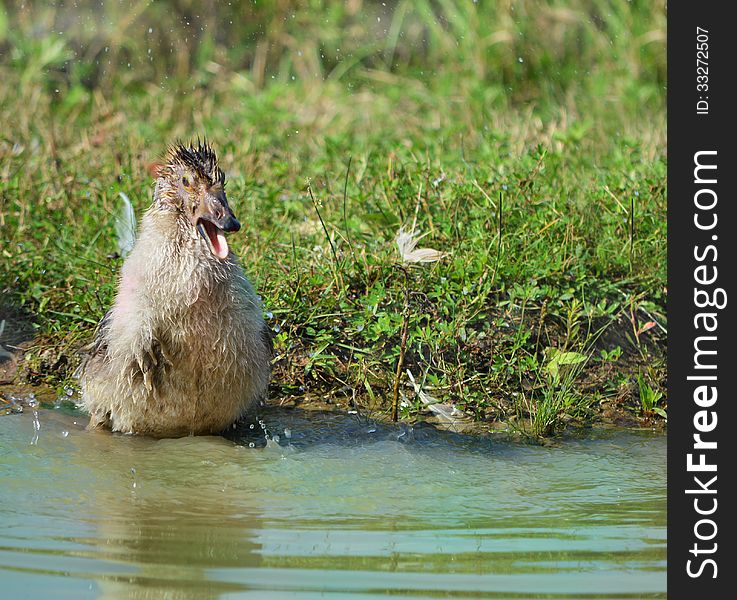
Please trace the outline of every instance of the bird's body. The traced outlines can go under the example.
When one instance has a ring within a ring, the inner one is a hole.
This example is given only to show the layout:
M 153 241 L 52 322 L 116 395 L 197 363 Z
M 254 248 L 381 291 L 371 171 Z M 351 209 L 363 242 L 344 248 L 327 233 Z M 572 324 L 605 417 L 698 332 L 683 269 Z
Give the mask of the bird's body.
M 104 426 L 116 431 L 165 437 L 222 432 L 266 395 L 270 368 L 271 343 L 257 295 L 225 241 L 224 231 L 237 230 L 240 226 L 227 205 L 223 188 L 224 178 L 209 147 L 200 145 L 196 148 L 174 148 L 157 182 L 154 202 L 144 216 L 137 241 L 123 266 L 115 302 L 101 323 L 81 371 L 82 404 L 91 414 L 91 426 Z

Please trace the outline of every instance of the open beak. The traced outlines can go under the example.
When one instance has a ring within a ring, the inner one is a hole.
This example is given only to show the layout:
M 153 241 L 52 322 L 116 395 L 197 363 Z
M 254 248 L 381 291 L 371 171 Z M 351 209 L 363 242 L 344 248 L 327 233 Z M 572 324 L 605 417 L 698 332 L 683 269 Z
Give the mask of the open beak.
M 195 215 L 195 223 L 197 230 L 207 244 L 213 255 L 222 260 L 226 259 L 229 254 L 229 247 L 224 233 L 239 231 L 241 225 L 228 205 L 227 199 L 223 190 L 214 194 L 206 192 Z

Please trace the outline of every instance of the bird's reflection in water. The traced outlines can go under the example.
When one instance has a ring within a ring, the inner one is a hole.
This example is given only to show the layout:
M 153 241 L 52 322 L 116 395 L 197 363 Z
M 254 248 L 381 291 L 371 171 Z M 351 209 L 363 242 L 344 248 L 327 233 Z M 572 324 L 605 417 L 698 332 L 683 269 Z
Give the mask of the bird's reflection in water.
M 242 454 L 260 452 L 217 437 L 199 437 L 159 441 L 136 438 L 117 440 L 115 453 L 104 453 L 114 477 L 129 478 L 127 485 L 114 485 L 94 492 L 98 513 L 95 518 L 97 552 L 109 561 L 111 570 L 97 578 L 102 598 L 187 600 L 216 598 L 233 589 L 232 585 L 209 580 L 208 570 L 214 568 L 251 568 L 260 563 L 259 544 L 255 540 L 261 521 L 258 506 L 264 500 L 251 497 L 243 483 L 248 478 L 244 472 L 251 464 Z M 99 433 L 102 438 L 111 434 Z

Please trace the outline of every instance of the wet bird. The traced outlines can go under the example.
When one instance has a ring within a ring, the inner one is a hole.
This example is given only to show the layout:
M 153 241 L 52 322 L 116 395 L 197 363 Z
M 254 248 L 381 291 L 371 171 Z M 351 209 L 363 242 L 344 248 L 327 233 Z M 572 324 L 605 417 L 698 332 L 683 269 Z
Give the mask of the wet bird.
M 266 396 L 272 351 L 270 333 L 263 319 L 260 301 L 229 246 L 225 234 L 240 230 L 240 225 L 229 205 L 225 194 L 225 177 L 208 142 L 193 144 L 172 146 L 163 165 L 158 167 L 153 202 L 143 217 L 137 239 L 123 265 L 114 304 L 101 321 L 94 341 L 88 346 L 80 369 L 81 405 L 91 414 L 90 427 L 102 427 L 122 432 L 164 437 L 219 433 L 229 426 Z

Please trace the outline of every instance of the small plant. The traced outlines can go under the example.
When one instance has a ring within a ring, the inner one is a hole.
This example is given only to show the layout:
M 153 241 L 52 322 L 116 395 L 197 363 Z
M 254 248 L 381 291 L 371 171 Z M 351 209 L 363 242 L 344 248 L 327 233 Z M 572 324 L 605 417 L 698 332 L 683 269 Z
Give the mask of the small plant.
M 622 354 L 622 350 L 620 346 L 618 346 L 610 350 L 602 349 L 600 352 L 600 360 L 603 362 L 616 362 L 620 358 Z
M 541 398 L 531 412 L 532 420 L 531 426 L 533 435 L 540 437 L 549 435 L 559 428 L 566 417 L 575 416 L 585 408 L 587 401 L 576 389 L 574 385 L 575 379 L 584 367 L 589 357 L 577 352 L 568 352 L 555 348 L 547 348 L 545 353 L 547 361 L 543 369 L 545 376 Z
M 658 390 L 654 390 L 648 383 L 642 375 L 643 374 L 638 374 L 637 382 L 638 382 L 640 402 L 642 413 L 646 416 L 650 416 L 654 413 L 664 418 L 667 418 L 667 412 L 661 407 L 657 405 L 663 397 L 663 393 Z

